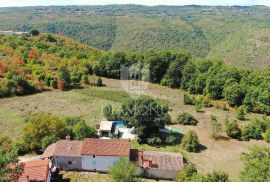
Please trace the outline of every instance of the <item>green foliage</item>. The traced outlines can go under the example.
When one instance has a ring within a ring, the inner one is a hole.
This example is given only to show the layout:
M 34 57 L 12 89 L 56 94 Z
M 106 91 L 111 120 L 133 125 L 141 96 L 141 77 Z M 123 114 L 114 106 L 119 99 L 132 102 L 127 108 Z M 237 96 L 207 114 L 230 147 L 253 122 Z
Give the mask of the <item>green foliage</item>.
M 177 119 L 178 123 L 185 125 L 197 125 L 198 121 L 198 120 L 194 118 L 191 114 L 185 112 L 181 114 L 180 114 Z
M 29 34 L 33 36 L 37 36 L 41 33 L 37 30 L 34 29 L 30 31 Z
M 244 106 L 240 106 L 238 109 L 237 107 L 236 114 L 237 119 L 241 120 L 245 120 L 245 116 L 247 112 L 247 108 Z
M 23 169 L 22 166 L 18 165 L 18 156 L 17 152 L 12 146 L 11 141 L 8 137 L 2 136 L 0 135 L 0 176 L 0 180 L 3 181 L 16 181 L 19 175 Z
M 148 141 L 147 140 L 147 139 L 154 135 L 159 133 L 159 129 L 164 127 L 167 124 L 171 122 L 171 119 L 168 113 L 169 109 L 167 106 L 163 106 L 154 101 L 154 100 L 146 98 L 139 98 L 137 99 L 131 99 L 122 105 L 122 109 L 123 119 L 129 126 L 133 126 L 135 127 L 135 131 L 142 142 Z
M 86 121 L 81 121 L 77 123 L 73 126 L 72 130 L 74 138 L 74 139 L 78 140 L 82 140 L 86 138 L 90 138 L 97 137 L 97 133 L 95 127 L 91 126 L 89 126 L 84 122 Z
M 111 182 L 136 182 L 141 181 L 135 176 L 136 174 L 136 168 L 135 164 L 134 164 L 130 162 L 126 159 L 125 158 L 121 158 L 109 171 L 109 178 Z
M 214 138 L 215 139 L 217 139 L 218 138 L 220 133 L 222 130 L 222 125 L 220 124 L 215 116 L 211 115 L 211 117 L 210 121 L 211 127 L 210 136 Z
M 187 165 L 185 165 L 183 170 L 180 172 L 178 174 L 176 178 L 176 182 L 230 182 L 228 175 L 228 174 L 222 171 L 214 171 L 211 173 L 206 174 L 208 175 L 199 175 L 197 172 L 197 170 L 193 165 L 189 164 Z
M 269 168 L 270 158 L 270 148 L 268 147 L 255 147 L 248 153 L 243 153 L 241 157 L 241 158 L 244 162 L 245 166 L 243 172 L 242 170 L 241 175 L 240 177 L 241 181 L 249 182 L 258 181 L 270 181 L 270 172 Z
M 64 86 L 64 88 L 68 88 L 70 86 L 71 82 L 71 76 L 66 66 L 61 66 L 60 68 L 59 66 L 58 73 L 59 80 L 61 80 L 63 82 Z
M 188 131 L 184 136 L 182 142 L 182 148 L 190 152 L 194 152 L 198 151 L 199 147 L 200 146 L 198 137 L 195 131 L 191 130 L 192 131 Z
M 26 148 L 33 151 L 39 152 L 44 148 L 46 143 L 50 143 L 52 140 L 50 139 L 63 139 L 66 135 L 66 124 L 63 120 L 56 116 L 50 115 L 44 113 L 40 113 L 36 115 L 31 117 L 30 118 L 26 125 L 24 129 L 23 136 L 23 138 Z M 49 138 L 47 137 L 50 136 Z
M 212 173 L 208 173 L 203 181 L 206 182 L 228 182 L 230 181 L 229 178 L 228 174 L 224 172 L 220 171 L 213 171 Z
M 112 112 L 113 114 L 112 107 L 111 105 L 106 105 L 108 106 L 104 106 L 103 110 L 103 114 L 104 116 L 107 120 L 111 120 Z
M 162 143 L 161 139 L 157 136 L 153 136 L 155 137 L 147 138 L 147 143 L 150 145 L 158 146 L 159 145 Z
M 96 129 L 92 126 L 88 126 L 85 121 L 78 117 L 66 117 L 63 119 L 56 116 L 44 113 L 38 113 L 38 114 L 31 116 L 28 121 L 24 129 L 23 136 L 23 142 L 25 146 L 24 149 L 18 148 L 22 151 L 31 151 L 40 152 L 46 150 L 47 146 L 61 139 L 63 139 L 68 135 L 77 140 L 83 140 L 84 138 L 97 137 Z
M 191 182 L 193 178 L 197 175 L 197 169 L 195 168 L 196 167 L 190 164 L 186 164 L 186 166 L 185 164 L 183 170 L 178 173 L 176 178 L 176 182 Z
M 237 83 L 233 83 L 224 88 L 223 93 L 224 96 L 226 100 L 229 104 L 231 106 L 238 106 L 242 104 L 244 94 L 243 93 L 241 86 Z
M 187 105 L 194 105 L 195 103 L 195 98 L 190 96 L 186 94 L 184 94 L 184 104 Z
M 225 123 L 225 130 L 228 136 L 235 139 L 239 139 L 241 138 L 241 134 L 242 134 L 241 130 L 237 122 L 238 121 L 232 121 L 226 120 Z
M 242 140 L 247 141 L 249 141 L 251 139 L 262 139 L 262 131 L 260 127 L 260 126 L 257 125 L 253 123 L 247 125 L 243 127 L 242 126 L 241 132 L 242 130 Z
M 265 133 L 264 139 L 269 143 L 270 143 L 270 128 L 268 128 Z

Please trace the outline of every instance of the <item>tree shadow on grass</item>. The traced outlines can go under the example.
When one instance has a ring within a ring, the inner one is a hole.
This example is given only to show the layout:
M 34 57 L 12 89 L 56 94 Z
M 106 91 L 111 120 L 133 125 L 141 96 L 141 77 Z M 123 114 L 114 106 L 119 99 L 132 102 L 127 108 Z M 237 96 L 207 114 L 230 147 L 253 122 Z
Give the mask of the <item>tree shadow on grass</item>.
M 204 151 L 208 148 L 204 145 L 200 144 L 199 145 L 197 149 L 196 153 L 199 153 Z
M 218 136 L 214 139 L 217 141 L 229 141 L 231 139 L 229 137 L 225 136 Z
M 54 174 L 51 179 L 51 182 L 71 182 L 71 180 L 69 179 L 63 179 L 63 174 L 62 174 L 56 173 L 58 174 Z

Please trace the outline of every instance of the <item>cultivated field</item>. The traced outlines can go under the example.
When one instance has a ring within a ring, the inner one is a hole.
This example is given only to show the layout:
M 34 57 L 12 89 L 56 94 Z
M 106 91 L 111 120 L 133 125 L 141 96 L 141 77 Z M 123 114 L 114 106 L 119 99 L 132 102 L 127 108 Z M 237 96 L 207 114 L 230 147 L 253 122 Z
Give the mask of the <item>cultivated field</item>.
M 94 87 L 89 87 L 82 89 L 63 92 L 58 90 L 36 94 L 29 96 L 0 99 L 0 132 L 4 133 L 13 138 L 18 138 L 23 130 L 24 122 L 28 115 L 39 111 L 55 114 L 61 116 L 80 116 L 90 124 L 98 124 L 103 118 L 102 113 L 102 109 L 105 105 L 110 104 L 118 108 L 123 101 L 133 96 L 125 92 L 125 84 L 121 84 L 119 80 L 108 79 L 102 78 L 106 86 L 100 88 Z M 191 129 L 195 130 L 199 137 L 201 143 L 207 149 L 199 153 L 183 153 L 192 163 L 196 164 L 199 171 L 205 173 L 218 169 L 223 170 L 229 173 L 232 180 L 236 182 L 243 165 L 239 157 L 241 153 L 256 145 L 270 145 L 263 141 L 258 141 L 242 142 L 230 139 L 223 133 L 223 137 L 217 141 L 213 140 L 209 135 L 210 125 L 209 120 L 211 115 L 215 115 L 219 121 L 223 123 L 226 118 L 231 119 L 235 119 L 235 114 L 231 111 L 225 111 L 214 108 L 204 108 L 202 113 L 196 113 L 194 106 L 183 106 L 183 92 L 158 85 L 147 83 L 141 83 L 142 93 L 158 99 L 162 102 L 168 104 L 171 109 L 170 113 L 174 122 L 178 113 L 185 112 L 189 112 L 200 121 L 197 126 L 184 126 L 176 125 L 174 126 L 183 128 L 185 132 Z M 178 146 L 163 148 L 154 148 L 146 145 L 140 146 L 133 141 L 133 147 L 143 148 L 149 150 L 168 150 L 176 152 L 183 152 Z M 64 176 L 68 178 L 71 175 L 72 181 L 76 179 L 78 174 L 66 174 Z M 252 114 L 247 116 L 248 120 L 254 117 L 261 117 L 258 115 Z M 249 122 L 250 121 L 243 121 L 242 124 Z

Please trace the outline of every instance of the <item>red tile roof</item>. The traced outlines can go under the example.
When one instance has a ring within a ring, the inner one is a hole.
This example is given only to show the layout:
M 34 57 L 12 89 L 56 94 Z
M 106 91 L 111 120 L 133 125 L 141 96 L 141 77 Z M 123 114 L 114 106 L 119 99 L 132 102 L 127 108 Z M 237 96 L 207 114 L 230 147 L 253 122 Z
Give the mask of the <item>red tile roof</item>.
M 130 148 L 131 146 L 130 141 L 126 140 L 122 140 L 104 139 L 88 138 L 83 141 L 82 150 L 81 154 L 83 155 L 87 155 L 106 156 L 122 156 L 129 157 L 130 155 Z
M 156 168 L 166 170 L 179 171 L 183 169 L 184 163 L 182 155 L 177 153 L 165 152 L 147 151 L 143 152 L 139 152 L 139 153 L 137 156 L 140 158 L 136 161 L 138 161 L 140 167 L 149 168 Z
M 23 170 L 18 180 L 18 182 L 27 182 L 27 175 L 29 178 L 29 180 L 38 181 L 47 181 L 48 176 L 49 172 L 49 161 L 47 160 L 36 160 L 38 161 L 33 161 L 21 163 L 23 167 Z
M 53 155 L 56 156 L 66 156 L 75 157 L 79 157 L 81 156 L 82 142 L 83 141 L 69 140 L 60 140 L 55 143 L 54 151 Z M 51 149 L 53 148 L 52 146 Z
M 48 158 L 53 156 L 54 154 L 56 143 L 52 143 L 54 144 L 49 145 L 41 156 L 40 158 L 43 159 Z

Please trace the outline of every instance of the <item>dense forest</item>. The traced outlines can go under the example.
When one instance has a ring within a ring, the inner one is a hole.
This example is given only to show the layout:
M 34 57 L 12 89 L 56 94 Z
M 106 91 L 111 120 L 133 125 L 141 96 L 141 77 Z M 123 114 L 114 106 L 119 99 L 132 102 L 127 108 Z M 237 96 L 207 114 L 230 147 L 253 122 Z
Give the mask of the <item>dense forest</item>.
M 133 79 L 132 75 L 141 74 L 140 79 L 148 82 L 160 84 L 174 88 L 180 88 L 187 91 L 192 94 L 199 94 L 215 100 L 225 99 L 231 107 L 237 107 L 241 106 L 240 109 L 246 111 L 266 114 L 270 115 L 270 70 L 259 71 L 247 69 L 242 69 L 225 65 L 223 62 L 195 58 L 189 53 L 181 51 L 155 51 L 137 52 L 115 51 L 102 51 L 86 46 L 67 38 L 61 36 L 50 34 L 41 34 L 28 37 L 22 36 L 0 36 L 0 49 L 1 55 L 0 62 L 0 97 L 4 97 L 16 95 L 25 95 L 52 88 L 67 89 L 76 87 L 81 84 L 93 84 L 101 86 L 102 82 L 98 76 L 120 79 L 121 75 L 121 66 L 125 66 L 129 68 L 130 79 Z M 135 75 L 134 79 L 138 79 Z
M 0 29 L 10 29 L 24 31 L 29 31 L 32 29 L 38 29 L 43 32 L 47 32 L 69 36 L 91 46 L 106 50 L 148 51 L 171 50 L 183 50 L 188 51 L 197 56 L 202 58 L 217 59 L 224 60 L 224 62 L 233 65 L 251 67 L 262 69 L 270 66 L 269 60 L 270 58 L 270 37 L 269 33 L 270 23 L 270 11 L 269 7 L 259 6 L 243 7 L 239 6 L 225 7 L 193 6 L 158 6 L 154 7 L 131 5 L 110 5 L 108 6 L 77 6 L 55 7 L 36 7 L 14 8 L 0 8 Z

